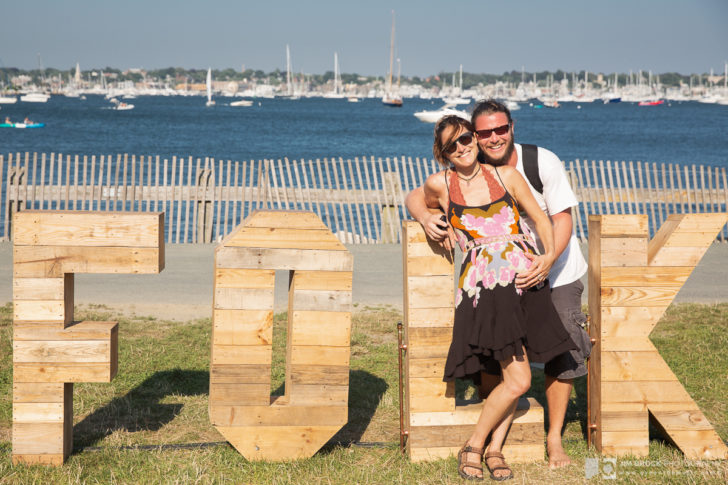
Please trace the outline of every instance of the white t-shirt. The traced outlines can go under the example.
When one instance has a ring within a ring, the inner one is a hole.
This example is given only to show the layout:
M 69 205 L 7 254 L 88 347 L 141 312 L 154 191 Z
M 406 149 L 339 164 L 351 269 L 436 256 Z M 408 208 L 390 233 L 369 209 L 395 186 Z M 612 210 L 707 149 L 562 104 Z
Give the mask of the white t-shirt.
M 569 183 L 565 169 L 559 158 L 553 152 L 538 146 L 538 161 L 539 173 L 543 186 L 543 194 L 539 193 L 530 183 L 524 172 L 522 157 L 522 148 L 520 144 L 514 144 L 518 157 L 516 168 L 523 176 L 542 210 L 548 215 L 558 213 L 570 208 L 577 207 L 579 203 Z M 572 234 L 568 245 L 554 263 L 549 274 L 549 280 L 552 288 L 568 284 L 580 279 L 587 272 L 587 264 L 580 249 L 573 226 Z M 521 215 L 529 228 L 533 229 L 535 225 L 531 219 L 523 212 Z M 536 232 L 532 231 L 540 250 L 544 250 Z

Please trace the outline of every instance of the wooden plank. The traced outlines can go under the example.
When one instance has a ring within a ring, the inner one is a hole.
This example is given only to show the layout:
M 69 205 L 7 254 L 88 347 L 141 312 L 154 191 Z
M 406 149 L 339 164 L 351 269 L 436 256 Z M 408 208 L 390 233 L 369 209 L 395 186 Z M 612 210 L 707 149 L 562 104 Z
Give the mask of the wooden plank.
M 216 426 L 217 430 L 248 460 L 289 460 L 310 457 L 317 451 L 340 429 L 340 425 L 334 426 Z M 297 439 L 290 439 L 293 435 Z
M 406 340 L 409 347 L 412 348 L 416 347 L 449 345 L 452 339 L 452 327 L 415 327 L 413 328 L 408 328 L 406 334 Z
M 15 300 L 13 303 L 13 316 L 14 320 L 40 321 L 62 323 L 67 323 L 64 300 Z
M 160 272 L 163 266 L 160 256 L 161 250 L 154 248 L 94 247 L 54 246 L 17 246 L 13 247 L 13 277 L 59 277 L 65 273 L 118 273 L 151 274 Z
M 407 276 L 423 276 L 446 275 L 454 279 L 454 267 L 452 261 L 445 257 L 421 256 L 408 256 L 406 260 L 406 272 Z
M 438 357 L 428 358 L 419 358 L 409 355 L 408 368 L 408 378 L 418 378 L 422 377 L 427 378 L 438 378 L 442 379 L 444 375 L 445 359 L 446 354 Z
M 633 337 L 647 336 L 652 330 L 664 313 L 665 308 L 661 307 L 624 307 L 612 306 L 601 308 L 601 330 L 600 334 L 602 338 L 609 337 Z
M 646 306 L 667 307 L 673 300 L 679 291 L 681 287 L 670 286 L 672 287 L 602 287 L 601 292 L 601 299 L 602 305 L 607 306 L 613 305 L 620 306 Z
M 474 425 L 477 421 L 481 413 L 484 402 L 462 406 L 456 406 L 455 411 L 441 412 L 430 412 L 410 413 L 409 418 L 409 422 L 410 426 L 434 426 L 438 425 L 444 427 L 460 425 Z M 513 423 L 516 424 L 539 424 L 543 425 L 544 419 L 544 409 L 533 397 L 521 397 L 518 401 Z
M 71 341 L 80 340 L 102 340 L 109 341 L 118 330 L 117 322 L 86 321 L 78 322 L 64 328 L 42 322 L 15 321 L 13 327 L 13 338 L 15 341 L 26 340 L 67 340 Z
M 351 312 L 303 311 L 295 310 L 292 314 L 292 318 L 290 322 L 291 334 L 290 341 L 292 345 L 315 345 L 322 342 L 326 342 L 330 346 L 337 346 L 348 347 L 350 344 L 351 324 Z
M 411 328 L 418 327 L 440 327 L 447 326 L 452 327 L 454 322 L 454 305 L 452 306 L 446 306 L 438 308 L 415 308 L 407 307 L 406 313 L 407 326 Z
M 454 297 L 453 278 L 449 275 L 445 276 L 429 276 L 425 277 L 415 276 L 407 277 L 405 290 L 407 293 L 410 308 L 431 308 L 454 307 Z
M 654 417 L 667 432 L 672 435 L 675 431 L 690 431 L 709 430 L 714 432 L 713 427 L 701 411 L 696 409 L 676 410 L 658 410 L 650 408 L 650 412 Z
M 289 365 L 331 365 L 335 366 L 339 365 L 348 366 L 350 357 L 350 350 L 348 346 L 344 347 L 339 347 L 326 345 L 302 346 L 292 345 L 290 348 L 291 356 L 289 360 Z
M 14 404 L 19 403 L 58 403 L 63 404 L 64 400 L 64 383 L 45 383 L 31 382 L 29 383 L 13 381 L 13 392 L 12 399 Z
M 92 246 L 97 247 L 110 246 L 157 247 L 159 240 L 159 235 L 163 227 L 163 213 L 132 213 L 76 211 L 52 212 L 24 211 L 17 214 L 15 221 L 14 241 L 16 245 L 51 246 Z
M 211 365 L 210 372 L 210 381 L 211 387 L 217 384 L 270 384 L 271 370 L 271 366 L 263 364 L 241 364 L 237 365 Z
M 303 270 L 351 271 L 353 264 L 353 256 L 347 251 L 308 250 L 294 249 L 272 249 L 219 247 L 216 251 L 216 263 L 219 267 L 249 269 Z
M 209 397 L 210 406 L 225 405 L 267 405 L 270 401 L 270 382 L 262 384 L 218 383 L 210 386 Z
M 601 271 L 601 283 L 602 287 L 628 287 L 632 286 L 653 287 L 673 287 L 681 288 L 687 280 L 694 268 L 693 266 L 657 267 L 613 267 L 603 267 Z
M 601 221 L 602 226 L 601 233 L 602 237 L 609 238 L 615 237 L 618 238 L 627 238 L 634 237 L 638 238 L 645 237 L 648 233 L 648 216 L 639 214 L 637 215 L 622 215 L 619 217 L 607 217 L 590 215 L 588 219 L 597 218 Z
M 13 363 L 110 363 L 111 345 L 109 341 L 95 340 L 51 341 L 28 341 L 13 341 Z
M 312 290 L 347 291 L 351 292 L 352 288 L 352 271 L 312 271 L 296 270 L 294 276 L 295 285 L 296 291 L 305 290 Z
M 411 447 L 456 446 L 460 446 L 472 436 L 475 426 L 475 422 L 470 424 L 441 426 L 410 426 L 408 440 Z M 543 423 L 530 423 L 522 424 L 514 423 L 508 432 L 506 441 L 510 443 L 527 444 L 537 444 L 543 447 L 544 433 Z
M 245 221 L 245 228 L 280 228 L 295 229 L 312 230 L 316 229 L 329 231 L 328 227 L 324 225 L 320 218 L 314 213 L 305 211 L 276 211 L 256 210 Z M 341 250 L 345 250 L 345 246 L 341 245 Z
M 601 397 L 603 403 L 647 403 L 649 407 L 658 406 L 664 403 L 681 403 L 686 406 L 690 405 L 693 401 L 690 396 L 678 380 L 655 381 L 613 381 L 603 380 L 601 387 Z M 685 409 L 692 409 L 689 406 Z
M 214 309 L 213 314 L 213 345 L 272 345 L 273 310 L 247 310 Z
M 41 363 L 15 363 L 13 369 L 14 379 L 19 382 L 42 382 L 46 383 L 55 382 L 71 383 L 78 382 L 110 382 L 115 375 L 116 369 L 107 362 L 102 363 L 75 363 L 71 364 Z
M 617 456 L 631 455 L 638 456 L 647 456 L 649 452 L 649 440 L 647 427 L 642 431 L 602 431 L 602 454 L 606 455 Z
M 57 454 L 63 455 L 64 451 L 63 434 L 63 423 L 13 423 L 12 430 L 12 446 L 14 455 Z
M 644 432 L 648 427 L 648 415 L 646 410 L 612 411 L 608 411 L 602 410 L 601 414 L 602 432 L 623 431 L 633 431 Z
M 274 288 L 224 288 L 216 288 L 214 292 L 215 309 L 230 309 L 253 310 L 272 310 L 274 305 Z
M 623 351 L 652 351 L 656 349 L 647 336 L 621 336 L 615 337 L 603 335 L 601 339 L 601 349 L 603 352 L 612 351 L 616 352 Z
M 349 366 L 321 365 L 291 365 L 289 370 L 290 378 L 290 382 L 295 385 L 302 384 L 306 385 L 309 384 L 339 386 L 348 386 L 349 382 Z
M 600 266 L 604 267 L 617 266 L 615 267 L 636 266 L 647 266 L 647 237 L 606 237 L 601 240 Z
M 701 430 L 670 430 L 669 439 L 685 454 L 686 458 L 694 460 L 718 459 L 723 460 L 728 459 L 728 449 L 721 438 L 713 429 L 707 430 L 699 429 Z
M 341 312 L 350 311 L 352 300 L 352 291 L 346 291 L 310 290 L 303 290 L 294 287 L 292 298 L 293 308 L 303 311 L 318 311 Z
M 345 406 L 348 402 L 348 395 L 349 389 L 348 385 L 338 385 L 316 384 L 311 385 L 305 384 L 295 384 L 291 383 L 290 389 L 286 389 L 286 394 L 289 404 L 293 406 L 309 406 L 313 405 L 332 406 Z
M 409 413 L 440 411 L 455 411 L 455 398 L 448 396 L 448 385 L 439 378 L 409 378 Z
M 543 444 L 516 444 L 510 445 L 506 442 L 503 447 L 503 452 L 507 459 L 508 463 L 522 463 L 539 462 L 544 460 L 544 449 Z M 462 444 L 454 447 L 427 447 L 421 448 L 411 447 L 409 453 L 410 461 L 415 462 L 419 462 L 445 459 L 451 456 L 456 456 Z
M 270 365 L 272 361 L 272 345 L 214 345 L 212 351 L 212 364 L 255 364 Z
M 602 351 L 601 359 L 602 361 L 602 377 L 603 381 L 615 381 L 619 380 L 632 381 L 677 381 L 675 375 L 656 349 L 653 351 Z
M 225 268 L 217 267 L 215 270 L 215 288 L 248 288 L 252 289 L 275 288 L 275 271 L 267 269 L 243 269 Z
M 12 406 L 12 419 L 13 423 L 62 423 L 64 416 L 64 403 L 48 403 L 44 402 L 26 403 L 22 403 L 14 402 Z
M 318 426 L 340 426 L 346 423 L 348 415 L 348 406 L 283 406 L 277 405 L 261 406 L 214 405 L 210 407 L 210 422 L 216 426 L 289 426 L 293 425 Z

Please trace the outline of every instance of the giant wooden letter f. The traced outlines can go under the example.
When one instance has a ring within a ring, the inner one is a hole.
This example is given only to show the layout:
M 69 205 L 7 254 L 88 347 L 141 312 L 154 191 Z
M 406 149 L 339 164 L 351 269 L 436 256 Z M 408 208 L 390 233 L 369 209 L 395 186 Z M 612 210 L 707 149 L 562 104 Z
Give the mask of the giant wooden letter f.
M 601 452 L 614 455 L 632 454 L 642 456 L 648 453 L 648 412 L 655 422 L 687 457 L 695 459 L 728 459 L 728 449 L 650 341 L 649 334 L 727 220 L 726 213 L 671 215 L 649 243 L 647 215 L 589 216 L 589 306 L 591 317 L 590 334 L 596 342 L 589 364 L 590 422 L 590 437 Z

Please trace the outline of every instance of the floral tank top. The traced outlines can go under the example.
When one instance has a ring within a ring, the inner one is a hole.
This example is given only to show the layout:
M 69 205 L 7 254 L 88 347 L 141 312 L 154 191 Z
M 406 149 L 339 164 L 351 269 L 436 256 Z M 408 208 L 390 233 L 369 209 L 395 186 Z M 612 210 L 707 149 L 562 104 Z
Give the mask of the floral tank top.
M 463 257 L 455 303 L 456 307 L 468 303 L 477 308 L 481 291 L 494 289 L 497 284 L 504 287 L 512 285 L 514 292 L 520 295 L 522 291 L 515 287 L 514 280 L 517 273 L 527 269 L 532 263 L 523 253 L 538 254 L 532 234 L 527 225 L 523 224 L 515 201 L 502 184 L 495 180 L 489 170 L 482 168 L 483 175 L 488 183 L 492 202 L 479 206 L 467 206 L 461 192 L 457 175 L 454 171 L 450 172 L 448 183 L 449 200 L 448 219 L 455 232 Z

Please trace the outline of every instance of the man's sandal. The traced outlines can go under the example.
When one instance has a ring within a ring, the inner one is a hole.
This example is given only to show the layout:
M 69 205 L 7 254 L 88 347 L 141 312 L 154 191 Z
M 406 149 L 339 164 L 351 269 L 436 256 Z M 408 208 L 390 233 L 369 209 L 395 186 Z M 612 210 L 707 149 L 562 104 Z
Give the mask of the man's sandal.
M 513 473 L 511 469 L 506 462 L 502 453 L 493 451 L 485 454 L 485 463 L 490 473 L 490 478 L 497 481 L 501 481 L 508 480 L 513 478 Z M 501 461 L 503 465 L 499 465 L 492 467 L 488 465 L 488 459 L 497 459 Z M 498 476 L 494 475 L 494 472 L 500 470 L 508 470 L 510 473 L 507 475 Z
M 470 446 L 466 442 L 458 453 L 458 472 L 461 478 L 472 480 L 483 480 L 483 476 L 474 475 L 465 472 L 465 467 L 470 468 L 483 472 L 482 463 L 482 459 L 484 451 L 484 448 L 477 448 Z M 481 456 L 478 462 L 463 461 L 464 457 L 466 453 L 475 453 Z

